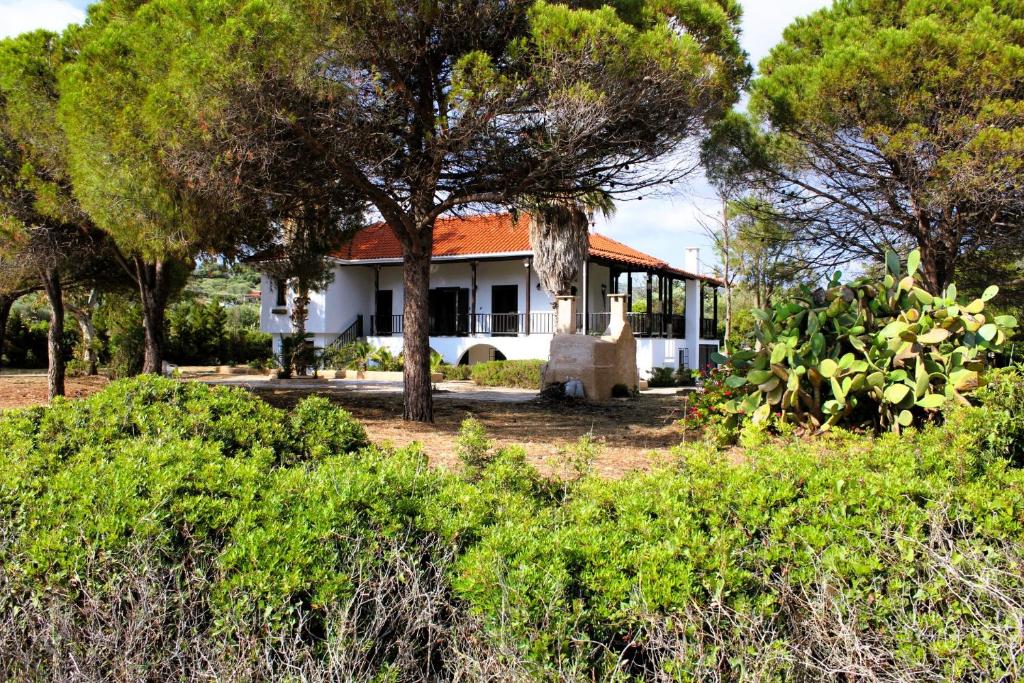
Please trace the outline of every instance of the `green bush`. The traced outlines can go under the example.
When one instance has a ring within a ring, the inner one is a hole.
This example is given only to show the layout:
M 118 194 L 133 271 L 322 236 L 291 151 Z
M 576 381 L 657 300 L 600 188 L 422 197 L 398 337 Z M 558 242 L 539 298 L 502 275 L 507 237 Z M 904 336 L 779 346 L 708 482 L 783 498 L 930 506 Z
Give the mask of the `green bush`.
M 1018 465 L 1024 465 L 1024 366 L 1013 366 L 992 370 L 987 377 L 987 383 L 975 393 L 974 398 L 985 407 L 985 424 L 982 428 L 985 442 L 992 450 L 1011 459 Z
M 473 418 L 467 418 L 461 423 L 459 436 L 456 443 L 456 453 L 463 465 L 471 476 L 490 462 L 493 458 L 493 443 L 488 439 L 483 425 L 477 420 Z
M 648 382 L 648 386 L 652 388 L 669 387 L 675 386 L 674 369 L 666 367 L 658 367 L 652 369 Z
M 368 446 L 369 442 L 364 428 L 350 413 L 333 405 L 325 398 L 317 396 L 306 397 L 299 403 L 289 417 L 290 431 L 293 436 L 296 453 L 300 461 L 318 461 L 335 454 L 353 452 Z
M 459 446 L 476 467 L 469 478 L 430 468 L 418 448 L 391 450 L 365 446 L 365 434 L 347 414 L 314 397 L 287 414 L 242 391 L 150 378 L 119 382 L 89 399 L 0 414 L 0 679 L 109 679 L 112 662 L 124 680 L 284 679 L 335 680 L 503 680 L 570 681 L 729 680 L 844 681 L 851 670 L 870 680 L 1014 680 L 1020 671 L 1024 591 L 1018 576 L 1024 545 L 1024 473 L 1006 458 L 1020 450 L 1019 432 L 1002 433 L 1022 397 L 1019 371 L 994 374 L 987 406 L 949 409 L 944 424 L 873 438 L 838 429 L 813 442 L 744 431 L 742 460 L 703 444 L 678 449 L 676 463 L 611 481 L 589 473 L 595 446 L 587 439 L 564 453 L 579 479 L 552 481 L 541 476 L 518 447 L 494 448 L 479 424 L 467 423 Z
M 436 367 L 435 372 L 440 372 L 445 380 L 452 381 L 461 381 L 471 379 L 472 373 L 472 366 L 468 365 L 455 365 L 441 364 Z
M 684 387 L 693 386 L 699 373 L 696 371 L 688 368 L 680 367 L 675 371 L 675 381 L 677 386 Z
M 506 360 L 504 361 L 491 361 L 472 365 L 471 378 L 475 383 L 482 386 L 533 389 L 540 389 L 541 373 L 545 360 Z

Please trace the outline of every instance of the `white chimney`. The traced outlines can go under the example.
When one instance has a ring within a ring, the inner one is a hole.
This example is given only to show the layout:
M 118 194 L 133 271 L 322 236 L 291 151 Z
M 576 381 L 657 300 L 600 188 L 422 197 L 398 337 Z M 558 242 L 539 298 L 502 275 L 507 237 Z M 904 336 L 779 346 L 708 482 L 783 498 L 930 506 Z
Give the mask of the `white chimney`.
M 684 269 L 689 272 L 696 274 L 700 274 L 700 247 L 688 247 L 685 251 Z

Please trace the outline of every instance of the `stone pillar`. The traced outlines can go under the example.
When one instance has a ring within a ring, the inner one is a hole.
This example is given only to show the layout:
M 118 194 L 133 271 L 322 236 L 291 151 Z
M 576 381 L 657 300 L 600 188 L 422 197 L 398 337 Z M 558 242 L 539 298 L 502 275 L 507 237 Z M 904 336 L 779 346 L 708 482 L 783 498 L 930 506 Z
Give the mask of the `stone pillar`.
M 577 329 L 576 322 L 576 297 L 570 295 L 556 296 L 557 320 L 556 334 L 575 334 Z
M 613 337 L 617 337 L 627 323 L 626 309 L 627 303 L 627 295 L 623 293 L 608 294 L 610 317 L 610 321 L 608 334 Z

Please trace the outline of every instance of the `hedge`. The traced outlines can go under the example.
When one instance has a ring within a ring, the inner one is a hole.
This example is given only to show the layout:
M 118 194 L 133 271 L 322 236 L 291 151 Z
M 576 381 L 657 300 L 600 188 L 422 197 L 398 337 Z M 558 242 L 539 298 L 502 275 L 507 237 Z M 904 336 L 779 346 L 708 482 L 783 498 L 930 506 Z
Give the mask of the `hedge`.
M 471 377 L 475 383 L 482 386 L 532 389 L 539 390 L 541 382 L 541 372 L 546 361 L 540 360 L 506 360 L 502 361 L 490 361 L 473 365 Z
M 1024 550 L 1024 473 L 1011 458 L 1021 446 L 1005 427 L 1021 414 L 1021 375 L 1004 372 L 987 408 L 960 408 L 948 413 L 945 424 L 876 439 L 839 431 L 821 439 L 769 438 L 764 431 L 747 430 L 741 460 L 702 444 L 679 447 L 675 463 L 613 482 L 591 474 L 570 482 L 544 478 L 526 462 L 522 448 L 494 446 L 476 423 L 467 425 L 459 451 L 471 466 L 464 475 L 430 468 L 418 448 L 374 448 L 352 416 L 316 398 L 285 414 L 245 392 L 151 378 L 120 382 L 88 400 L 2 414 L 0 427 L 0 679 L 494 680 L 498 681 L 729 680 L 844 681 L 854 677 L 875 680 L 1017 680 L 1024 671 L 1024 589 L 1018 577 Z

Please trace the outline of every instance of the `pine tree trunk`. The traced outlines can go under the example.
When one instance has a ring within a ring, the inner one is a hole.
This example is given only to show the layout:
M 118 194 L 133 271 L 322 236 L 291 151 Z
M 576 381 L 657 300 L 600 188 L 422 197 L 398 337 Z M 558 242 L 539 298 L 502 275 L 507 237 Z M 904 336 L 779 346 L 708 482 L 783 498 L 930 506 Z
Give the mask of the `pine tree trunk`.
M 307 361 L 308 351 L 306 347 L 306 326 L 308 317 L 309 299 L 309 285 L 300 279 L 297 285 L 297 290 L 292 302 L 292 309 L 291 320 L 296 342 L 291 360 L 296 376 L 304 376 L 307 371 Z
M 83 347 L 83 360 L 87 367 L 87 374 L 94 377 L 98 372 L 98 360 L 95 345 L 96 340 L 95 327 L 92 320 L 92 316 L 90 312 L 80 312 L 73 313 L 79 326 L 80 331 L 82 335 Z
M 429 343 L 429 279 L 432 245 L 428 244 L 415 251 L 406 249 L 404 260 L 404 420 L 421 422 L 433 422 L 432 387 L 431 381 Z
M 5 338 L 7 325 L 12 308 L 15 301 L 14 297 L 5 295 L 0 297 L 0 368 L 2 368 L 3 353 L 5 346 Z
M 147 374 L 161 374 L 163 370 L 164 336 L 166 305 L 168 295 L 166 277 L 167 262 L 161 261 L 147 263 L 140 257 L 135 257 L 135 267 L 142 306 L 145 337 L 145 352 L 142 373 Z
M 43 283 L 51 310 L 50 321 L 48 333 L 48 391 L 50 399 L 65 395 L 65 368 L 63 339 L 64 317 L 64 309 L 62 291 L 59 273 L 56 269 L 46 269 L 43 275 Z
M 724 342 L 726 350 L 730 353 L 733 351 L 731 342 L 732 334 L 732 281 L 730 243 L 730 228 L 727 202 L 723 199 L 723 228 L 724 250 L 724 281 L 726 297 L 725 306 L 725 329 Z

